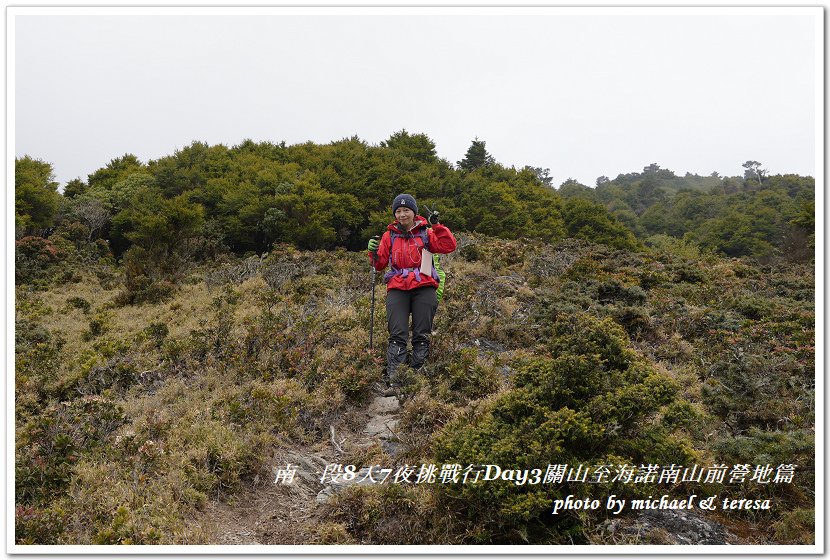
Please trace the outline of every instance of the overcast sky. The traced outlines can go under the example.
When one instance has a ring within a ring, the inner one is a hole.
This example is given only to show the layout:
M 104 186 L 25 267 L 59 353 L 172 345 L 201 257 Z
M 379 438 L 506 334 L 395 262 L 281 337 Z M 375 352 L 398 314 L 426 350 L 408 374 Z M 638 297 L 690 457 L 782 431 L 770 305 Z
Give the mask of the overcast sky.
M 231 146 L 245 140 L 326 143 L 355 135 L 374 145 L 400 130 L 426 134 L 436 143 L 438 155 L 454 163 L 462 158 L 474 137 L 486 141 L 487 149 L 502 165 L 548 167 L 556 185 L 571 177 L 593 187 L 596 177 L 636 171 L 653 162 L 678 173 L 741 175 L 743 161 L 758 160 L 771 172 L 815 175 L 816 109 L 816 41 L 813 15 L 754 15 L 751 10 L 735 15 L 560 15 L 480 15 L 471 10 L 463 15 L 204 15 L 19 15 L 15 17 L 15 153 L 51 162 L 61 185 L 78 176 L 82 179 L 114 158 L 130 152 L 145 162 L 170 154 L 195 140 Z

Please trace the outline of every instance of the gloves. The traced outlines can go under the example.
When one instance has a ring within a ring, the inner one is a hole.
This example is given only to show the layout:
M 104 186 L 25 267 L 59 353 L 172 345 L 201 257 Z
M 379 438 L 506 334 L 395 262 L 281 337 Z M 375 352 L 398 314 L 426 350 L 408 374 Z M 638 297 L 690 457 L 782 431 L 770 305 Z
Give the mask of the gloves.
M 426 210 L 429 212 L 428 217 L 428 222 L 432 225 L 439 224 L 439 212 L 433 208 L 425 205 Z
M 368 244 L 368 250 L 372 252 L 376 251 L 379 245 L 379 240 L 375 238 L 371 238 Z

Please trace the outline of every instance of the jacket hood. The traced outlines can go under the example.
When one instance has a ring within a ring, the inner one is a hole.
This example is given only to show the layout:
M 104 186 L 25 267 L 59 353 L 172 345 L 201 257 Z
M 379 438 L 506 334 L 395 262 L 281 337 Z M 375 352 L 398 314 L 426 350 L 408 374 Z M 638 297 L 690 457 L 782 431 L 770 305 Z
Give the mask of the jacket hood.
M 428 222 L 424 217 L 420 215 L 416 215 L 414 222 L 414 225 L 411 231 L 413 234 L 419 231 L 421 227 L 428 227 Z M 387 229 L 391 232 L 395 232 L 401 234 L 407 233 L 398 228 L 398 224 L 397 220 L 388 225 Z

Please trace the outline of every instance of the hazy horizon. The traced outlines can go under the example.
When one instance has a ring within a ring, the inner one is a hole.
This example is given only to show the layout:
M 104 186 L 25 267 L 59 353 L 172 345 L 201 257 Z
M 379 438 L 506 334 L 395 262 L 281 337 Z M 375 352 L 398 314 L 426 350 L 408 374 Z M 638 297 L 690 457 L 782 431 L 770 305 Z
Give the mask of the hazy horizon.
M 816 176 L 816 15 L 768 15 L 733 9 L 718 15 L 645 14 L 527 15 L 517 7 L 512 15 L 490 15 L 473 10 L 463 15 L 326 15 L 324 10 L 301 15 L 205 15 L 37 15 L 14 15 L 15 153 L 51 162 L 59 184 L 82 178 L 128 152 L 145 162 L 167 156 L 195 141 L 233 146 L 244 140 L 325 144 L 355 135 L 374 146 L 399 130 L 427 134 L 435 143 L 438 156 L 454 163 L 462 158 L 473 139 L 484 140 L 494 159 L 505 166 L 549 168 L 555 186 L 570 178 L 593 187 L 597 177 L 639 172 L 653 162 L 678 174 L 741 176 L 745 160 L 758 160 L 769 172 Z

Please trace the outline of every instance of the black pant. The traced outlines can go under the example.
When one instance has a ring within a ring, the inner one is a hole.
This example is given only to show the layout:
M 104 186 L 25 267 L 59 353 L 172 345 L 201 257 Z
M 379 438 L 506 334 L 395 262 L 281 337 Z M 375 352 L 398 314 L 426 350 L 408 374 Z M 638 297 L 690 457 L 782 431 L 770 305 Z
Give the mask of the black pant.
M 392 289 L 387 292 L 386 302 L 389 337 L 389 345 L 387 355 L 389 375 L 405 360 L 409 331 L 409 316 L 412 315 L 412 367 L 417 368 L 423 365 L 429 355 L 429 337 L 432 330 L 433 319 L 438 307 L 435 287 L 428 286 L 411 290 L 402 290 Z

